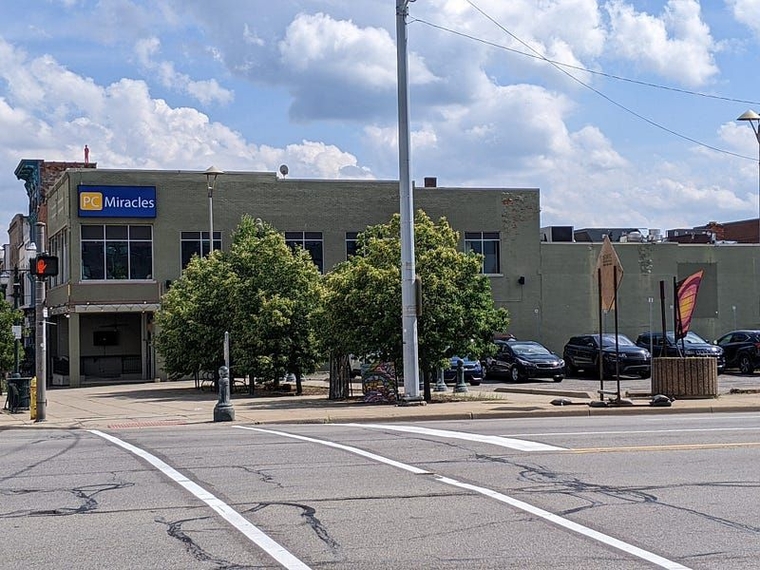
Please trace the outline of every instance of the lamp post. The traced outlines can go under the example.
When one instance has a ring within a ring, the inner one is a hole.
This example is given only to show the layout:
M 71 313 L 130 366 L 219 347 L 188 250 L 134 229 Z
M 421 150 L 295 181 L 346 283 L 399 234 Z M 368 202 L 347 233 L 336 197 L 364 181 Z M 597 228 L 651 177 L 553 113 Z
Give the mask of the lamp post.
M 3 300 L 6 300 L 6 294 L 7 286 L 10 281 L 10 275 L 8 271 L 2 271 L 0 274 L 0 288 L 2 291 L 3 296 Z
M 757 243 L 760 243 L 760 114 L 759 114 L 753 110 L 748 110 L 738 117 L 737 121 L 746 121 L 752 129 L 758 144 L 758 223 L 758 239 Z
M 205 172 L 207 180 L 207 184 L 209 207 L 209 255 L 213 252 L 214 246 L 214 235 L 213 212 L 213 194 L 218 176 L 225 173 L 223 171 L 214 166 L 210 166 Z
M 20 292 L 20 288 L 21 284 L 19 280 L 19 273 L 17 265 L 14 269 L 13 292 L 12 297 L 13 295 L 14 305 L 13 303 L 14 313 L 18 311 Z M 14 374 L 19 375 L 19 341 L 22 335 L 20 334 L 14 334 Z

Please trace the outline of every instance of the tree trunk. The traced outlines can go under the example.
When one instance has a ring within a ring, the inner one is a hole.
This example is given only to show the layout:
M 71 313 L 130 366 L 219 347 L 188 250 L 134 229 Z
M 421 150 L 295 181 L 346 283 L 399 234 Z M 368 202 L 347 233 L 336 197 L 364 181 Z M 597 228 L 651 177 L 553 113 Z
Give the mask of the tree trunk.
M 348 356 L 344 354 L 338 355 L 334 354 L 330 356 L 329 385 L 329 400 L 347 399 L 349 395 L 350 377 L 350 366 Z
M 296 384 L 296 395 L 300 395 L 303 393 L 302 384 L 302 380 L 301 373 L 300 369 L 297 369 L 294 374 L 295 374 Z

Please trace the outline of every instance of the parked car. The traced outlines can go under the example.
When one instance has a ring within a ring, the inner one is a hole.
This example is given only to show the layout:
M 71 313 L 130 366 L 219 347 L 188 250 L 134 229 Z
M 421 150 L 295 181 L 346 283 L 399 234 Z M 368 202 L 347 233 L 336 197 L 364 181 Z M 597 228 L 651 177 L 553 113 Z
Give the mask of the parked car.
M 563 350 L 563 356 L 568 374 L 576 374 L 582 370 L 588 374 L 599 375 L 599 358 L 601 353 L 603 376 L 607 378 L 614 377 L 619 366 L 619 375 L 635 375 L 641 378 L 648 378 L 651 374 L 651 361 L 649 351 L 638 346 L 626 336 L 622 334 L 617 334 L 618 358 L 616 358 L 616 340 L 614 334 L 602 334 L 602 346 L 600 351 L 599 343 L 600 335 L 591 333 L 575 336 L 569 339 Z
M 559 383 L 564 379 L 565 371 L 565 363 L 563 359 L 538 342 L 532 341 L 525 341 L 511 340 L 497 342 L 499 349 L 495 357 L 489 359 L 486 371 L 486 376 L 505 376 L 515 382 L 532 378 L 550 378 Z
M 760 368 L 760 330 L 738 330 L 727 333 L 714 342 L 724 350 L 725 362 L 725 368 L 738 368 L 742 374 L 752 374 L 755 369 Z
M 673 331 L 666 331 L 666 342 L 664 347 L 662 342 L 663 336 L 661 332 L 645 332 L 639 335 L 636 341 L 636 345 L 647 349 L 651 348 L 652 357 L 715 357 L 717 361 L 717 367 L 718 373 L 722 373 L 725 367 L 724 351 L 721 347 L 710 343 L 692 331 L 687 332 L 683 340 L 675 341 L 675 335 Z
M 453 356 L 450 360 L 450 367 L 444 371 L 444 379 L 447 381 L 457 381 L 457 370 L 458 362 L 462 360 L 464 371 L 465 381 L 473 386 L 479 386 L 483 379 L 483 367 L 479 360 L 470 358 L 469 356 L 465 357 Z

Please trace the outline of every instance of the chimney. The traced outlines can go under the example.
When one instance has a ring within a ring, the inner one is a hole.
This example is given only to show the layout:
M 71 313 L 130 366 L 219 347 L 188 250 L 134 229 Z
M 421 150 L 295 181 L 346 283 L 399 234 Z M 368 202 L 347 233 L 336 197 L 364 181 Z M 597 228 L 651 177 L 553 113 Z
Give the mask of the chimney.
M 427 188 L 433 188 L 437 187 L 437 178 L 435 177 L 425 177 L 424 180 L 424 187 Z

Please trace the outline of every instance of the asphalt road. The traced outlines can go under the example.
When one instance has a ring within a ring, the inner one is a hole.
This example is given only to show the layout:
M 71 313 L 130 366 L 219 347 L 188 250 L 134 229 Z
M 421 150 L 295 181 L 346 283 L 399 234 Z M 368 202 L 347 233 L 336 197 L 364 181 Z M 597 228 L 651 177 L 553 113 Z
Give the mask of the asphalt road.
M 3 568 L 164 569 L 312 568 L 358 570 L 382 568 L 449 569 L 560 568 L 621 569 L 644 568 L 756 568 L 760 553 L 760 529 L 756 513 L 760 490 L 756 460 L 760 439 L 760 414 L 675 415 L 527 418 L 508 420 L 374 425 L 285 425 L 274 428 L 220 424 L 99 432 L 80 430 L 7 430 L 0 439 L 0 558 Z

